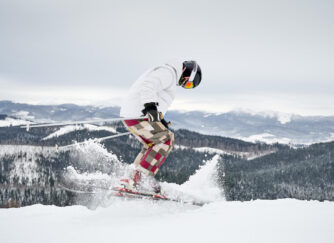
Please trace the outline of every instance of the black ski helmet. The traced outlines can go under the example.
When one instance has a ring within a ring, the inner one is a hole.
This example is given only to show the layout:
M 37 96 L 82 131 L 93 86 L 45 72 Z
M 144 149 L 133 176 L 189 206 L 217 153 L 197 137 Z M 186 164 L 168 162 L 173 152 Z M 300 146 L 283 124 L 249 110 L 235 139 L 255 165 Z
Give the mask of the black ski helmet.
M 200 66 L 198 65 L 196 61 L 184 61 L 183 64 L 183 71 L 181 76 L 179 80 L 179 85 L 183 87 L 184 88 L 189 89 L 197 87 L 200 83 L 202 78 L 202 74 Z

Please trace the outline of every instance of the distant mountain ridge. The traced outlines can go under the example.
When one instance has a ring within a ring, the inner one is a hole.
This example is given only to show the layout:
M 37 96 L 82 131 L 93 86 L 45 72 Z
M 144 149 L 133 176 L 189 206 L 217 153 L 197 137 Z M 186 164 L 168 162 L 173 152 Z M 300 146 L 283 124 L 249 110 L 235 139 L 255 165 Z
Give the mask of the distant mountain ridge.
M 172 121 L 174 129 L 186 129 L 209 135 L 216 135 L 241 139 L 252 142 L 260 141 L 261 142 L 273 143 L 278 142 L 282 143 L 303 144 L 309 144 L 334 140 L 334 116 L 304 116 L 274 112 L 256 113 L 242 110 L 216 114 L 203 112 L 199 111 L 185 112 L 170 110 L 166 115 L 166 119 Z M 52 105 L 33 105 L 16 103 L 9 101 L 0 101 L 0 114 L 5 114 L 11 116 L 15 116 L 21 119 L 35 120 L 40 122 L 63 121 L 86 120 L 94 118 L 99 118 L 104 119 L 108 118 L 119 117 L 119 107 L 106 107 L 102 108 L 93 106 L 81 106 L 72 104 Z
M 49 105 L 32 105 L 28 104 L 16 103 L 9 101 L 0 101 L 0 114 L 4 114 L 8 115 L 15 116 L 22 119 L 28 119 L 40 122 L 65 121 L 85 120 L 93 117 L 102 119 L 106 118 L 117 117 L 119 116 L 119 107 L 110 107 L 102 108 L 91 106 L 81 106 L 73 104 Z

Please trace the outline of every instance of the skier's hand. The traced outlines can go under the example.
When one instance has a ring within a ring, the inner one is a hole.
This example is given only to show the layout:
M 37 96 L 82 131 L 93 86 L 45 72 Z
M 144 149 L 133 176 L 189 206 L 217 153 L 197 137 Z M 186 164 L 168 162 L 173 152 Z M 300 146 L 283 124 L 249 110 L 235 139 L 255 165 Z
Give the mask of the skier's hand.
M 149 103 L 144 104 L 145 109 L 143 111 L 144 114 L 147 115 L 150 122 L 159 122 L 161 121 L 160 116 L 160 114 L 157 109 L 157 103 L 153 102 Z
M 150 122 L 160 122 L 160 117 L 158 111 L 152 110 L 148 110 L 150 111 L 147 111 L 148 118 Z

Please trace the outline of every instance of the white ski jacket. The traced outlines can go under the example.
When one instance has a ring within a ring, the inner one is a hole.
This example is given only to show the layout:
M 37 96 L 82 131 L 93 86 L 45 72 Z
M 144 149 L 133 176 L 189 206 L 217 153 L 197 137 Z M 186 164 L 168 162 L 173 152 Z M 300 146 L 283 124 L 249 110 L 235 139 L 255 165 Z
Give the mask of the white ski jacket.
M 139 117 L 143 115 L 142 111 L 145 103 L 158 102 L 158 111 L 165 114 L 174 99 L 175 95 L 175 91 L 178 81 L 181 76 L 182 72 L 182 61 L 176 61 L 171 62 L 150 69 L 140 76 L 136 81 L 131 87 L 127 95 L 123 101 L 120 112 L 120 117 Z

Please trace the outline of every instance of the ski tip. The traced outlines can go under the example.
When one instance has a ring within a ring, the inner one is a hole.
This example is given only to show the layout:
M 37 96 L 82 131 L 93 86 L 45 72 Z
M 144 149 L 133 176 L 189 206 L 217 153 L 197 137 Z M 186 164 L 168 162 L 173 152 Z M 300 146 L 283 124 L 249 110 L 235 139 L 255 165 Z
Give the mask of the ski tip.
M 161 199 L 168 200 L 168 198 L 164 195 L 159 194 L 155 194 L 154 193 L 153 198 L 157 199 Z

